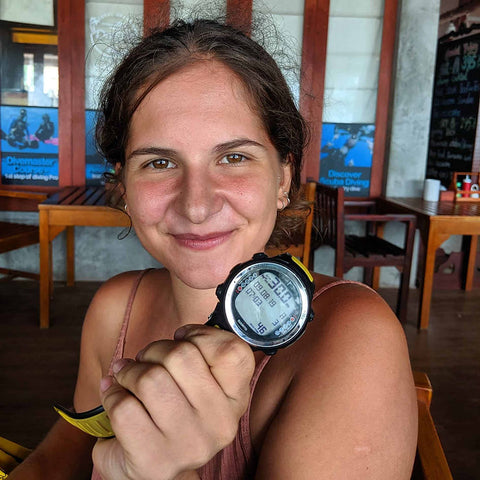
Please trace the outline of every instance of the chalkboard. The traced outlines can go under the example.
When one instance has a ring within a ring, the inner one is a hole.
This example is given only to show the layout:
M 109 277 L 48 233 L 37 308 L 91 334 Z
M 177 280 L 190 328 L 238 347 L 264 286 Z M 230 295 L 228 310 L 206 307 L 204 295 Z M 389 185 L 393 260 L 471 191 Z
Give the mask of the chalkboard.
M 440 41 L 438 45 L 432 109 L 426 178 L 435 178 L 441 180 L 442 184 L 449 188 L 454 171 L 471 171 L 474 150 L 480 88 L 480 33 L 465 37 L 446 41 Z

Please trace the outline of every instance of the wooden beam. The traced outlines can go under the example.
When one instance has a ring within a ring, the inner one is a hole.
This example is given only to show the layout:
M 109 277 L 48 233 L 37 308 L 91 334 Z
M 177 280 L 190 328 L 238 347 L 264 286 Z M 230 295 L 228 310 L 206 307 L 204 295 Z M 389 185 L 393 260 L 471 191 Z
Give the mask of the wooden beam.
M 370 197 L 377 197 L 382 194 L 385 159 L 389 117 L 392 101 L 392 92 L 393 64 L 395 56 L 396 28 L 397 24 L 398 0 L 385 0 L 384 9 L 382 40 L 380 59 L 377 93 L 376 113 L 375 120 L 375 133 L 372 162 L 370 189 Z
M 144 0 L 143 7 L 143 23 L 144 35 L 148 35 L 149 31 L 153 29 L 162 25 L 167 25 L 170 21 L 170 0 Z
M 85 185 L 85 46 L 85 6 L 83 1 L 69 0 L 58 1 L 58 42 L 59 92 L 59 186 Z
M 252 0 L 227 0 L 226 6 L 227 12 L 227 22 L 231 25 L 235 26 L 247 34 L 250 34 L 251 30 L 252 20 Z
M 301 79 L 300 92 L 300 111 L 310 125 L 311 131 L 310 142 L 305 152 L 304 161 L 304 167 L 302 173 L 302 181 L 305 182 L 306 178 L 318 179 L 320 168 L 320 149 L 325 81 L 329 9 L 329 0 L 305 0 L 304 13 Z

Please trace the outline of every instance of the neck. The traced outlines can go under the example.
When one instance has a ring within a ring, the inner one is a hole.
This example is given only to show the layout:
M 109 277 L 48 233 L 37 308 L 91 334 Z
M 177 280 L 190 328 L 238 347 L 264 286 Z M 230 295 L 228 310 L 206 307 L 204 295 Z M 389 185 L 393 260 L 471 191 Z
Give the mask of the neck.
M 190 287 L 172 276 L 171 278 L 173 311 L 179 326 L 187 324 L 203 324 L 207 322 L 209 314 L 213 312 L 218 300 L 215 294 L 215 289 L 197 289 Z

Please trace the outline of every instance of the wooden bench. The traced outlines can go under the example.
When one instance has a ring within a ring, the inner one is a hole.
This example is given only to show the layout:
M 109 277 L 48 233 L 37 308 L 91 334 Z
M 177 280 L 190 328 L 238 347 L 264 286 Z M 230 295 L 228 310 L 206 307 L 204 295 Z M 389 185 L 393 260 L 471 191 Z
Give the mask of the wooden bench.
M 0 221 L 0 254 L 35 244 L 39 243 L 39 229 L 38 225 L 32 225 L 6 221 Z M 14 201 L 16 205 L 30 204 L 31 202 L 35 205 L 47 198 L 47 194 L 40 192 L 34 192 L 0 189 L 0 196 L 2 202 L 2 206 L 7 206 L 9 201 Z M 0 274 L 6 275 L 2 279 L 3 281 L 18 277 L 24 277 L 39 280 L 39 274 L 5 267 L 0 267 Z
M 40 328 L 48 328 L 50 320 L 50 299 L 53 293 L 52 254 L 52 240 L 62 232 L 66 230 L 67 248 L 66 252 L 67 270 L 67 285 L 73 285 L 75 276 L 74 226 L 121 227 L 130 227 L 130 219 L 122 210 L 106 206 L 106 191 L 104 187 L 64 187 L 52 195 L 38 206 L 39 211 L 40 267 Z

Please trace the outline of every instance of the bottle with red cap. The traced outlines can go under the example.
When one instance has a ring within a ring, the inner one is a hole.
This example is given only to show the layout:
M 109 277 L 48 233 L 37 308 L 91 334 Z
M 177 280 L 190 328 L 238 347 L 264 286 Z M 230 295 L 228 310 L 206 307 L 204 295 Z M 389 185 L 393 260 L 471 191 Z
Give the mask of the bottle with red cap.
M 467 176 L 463 179 L 462 186 L 462 190 L 465 192 L 461 195 L 464 197 L 469 197 L 470 195 L 470 193 L 469 193 L 471 189 L 472 181 L 469 175 L 465 175 Z

